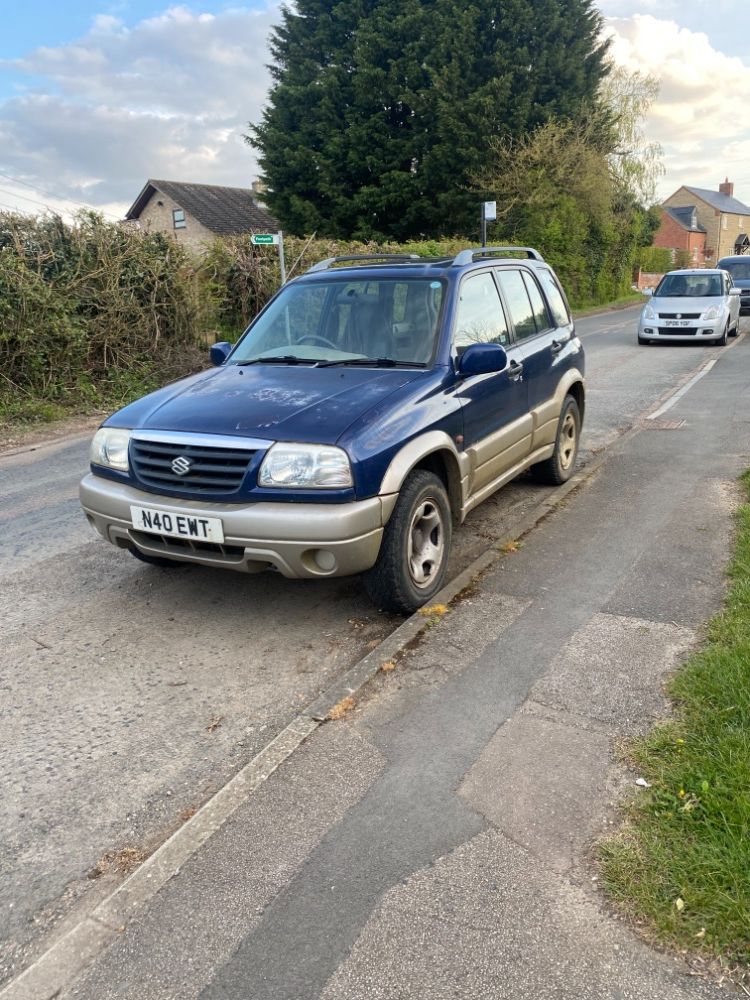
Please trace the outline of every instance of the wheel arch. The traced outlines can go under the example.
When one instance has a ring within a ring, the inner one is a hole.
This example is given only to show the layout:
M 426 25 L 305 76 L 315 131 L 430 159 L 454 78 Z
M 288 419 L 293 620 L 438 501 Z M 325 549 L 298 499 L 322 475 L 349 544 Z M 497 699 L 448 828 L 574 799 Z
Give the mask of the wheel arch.
M 423 469 L 436 475 L 444 483 L 449 498 L 452 517 L 456 524 L 460 523 L 464 497 L 464 487 L 467 471 L 467 458 L 460 453 L 451 438 L 445 432 L 431 431 L 414 439 L 401 448 L 391 461 L 382 481 L 380 493 L 384 504 L 384 511 L 389 518 L 398 494 L 407 476 L 416 469 Z
M 581 424 L 583 424 L 586 403 L 585 380 L 581 372 L 577 369 L 573 369 L 567 372 L 565 376 L 558 385 L 557 396 L 561 409 L 566 395 L 571 395 L 575 400 L 578 406 Z

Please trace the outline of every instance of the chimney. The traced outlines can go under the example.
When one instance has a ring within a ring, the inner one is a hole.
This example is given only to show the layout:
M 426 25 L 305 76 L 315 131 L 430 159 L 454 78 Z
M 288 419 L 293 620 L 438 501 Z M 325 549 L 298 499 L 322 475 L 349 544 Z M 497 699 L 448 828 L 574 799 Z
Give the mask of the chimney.
M 733 182 L 729 182 L 727 177 L 724 182 L 719 184 L 719 193 L 732 197 L 733 195 L 734 186 Z

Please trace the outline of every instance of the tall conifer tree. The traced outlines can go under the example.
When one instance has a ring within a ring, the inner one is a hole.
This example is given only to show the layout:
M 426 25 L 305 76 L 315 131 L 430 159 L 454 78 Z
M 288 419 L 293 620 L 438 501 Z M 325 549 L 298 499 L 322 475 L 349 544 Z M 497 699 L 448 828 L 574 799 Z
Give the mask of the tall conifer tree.
M 258 149 L 270 207 L 290 231 L 344 237 L 403 239 L 446 234 L 471 234 L 477 227 L 476 196 L 470 193 L 468 179 L 485 165 L 490 138 L 521 134 L 554 116 L 577 120 L 596 103 L 597 89 L 606 72 L 606 44 L 601 37 L 601 18 L 589 0 L 299 0 L 285 9 L 271 40 L 273 87 L 261 123 L 251 127 L 249 141 Z

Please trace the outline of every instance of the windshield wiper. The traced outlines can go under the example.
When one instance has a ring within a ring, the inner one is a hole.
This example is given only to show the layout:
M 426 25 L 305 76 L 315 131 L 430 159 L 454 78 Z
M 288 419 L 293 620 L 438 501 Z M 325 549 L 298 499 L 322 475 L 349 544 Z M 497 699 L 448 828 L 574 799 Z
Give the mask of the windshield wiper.
M 351 358 L 349 359 L 344 359 L 325 361 L 320 362 L 319 367 L 346 366 L 387 367 L 397 367 L 424 368 L 425 364 L 411 361 L 403 361 L 390 358 Z
M 283 356 L 267 356 L 235 362 L 236 366 L 245 366 L 257 364 L 298 364 L 319 365 L 319 359 L 304 358 L 292 355 L 285 355 Z

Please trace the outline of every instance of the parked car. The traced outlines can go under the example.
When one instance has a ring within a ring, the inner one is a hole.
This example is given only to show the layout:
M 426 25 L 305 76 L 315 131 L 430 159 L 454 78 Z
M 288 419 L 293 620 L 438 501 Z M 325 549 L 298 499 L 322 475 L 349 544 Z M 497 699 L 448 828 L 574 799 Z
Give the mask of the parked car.
M 684 269 L 670 272 L 664 276 L 643 308 L 639 321 L 638 344 L 645 344 L 660 340 L 679 340 L 684 339 L 708 341 L 716 345 L 725 345 L 728 337 L 738 334 L 740 302 L 739 290 L 733 287 L 732 279 L 726 271 L 719 269 Z
M 365 587 L 379 607 L 407 614 L 432 599 L 444 580 L 454 526 L 494 491 L 526 469 L 545 482 L 562 484 L 574 471 L 584 410 L 584 355 L 563 290 L 550 266 L 531 247 L 464 250 L 454 258 L 428 260 L 410 256 L 328 259 L 284 286 L 251 323 L 235 346 L 223 342 L 210 349 L 215 367 L 147 395 L 108 418 L 92 439 L 90 473 L 81 481 L 80 500 L 90 522 L 110 542 L 146 562 L 166 567 L 185 562 L 250 572 L 273 569 L 290 578 L 321 578 L 363 573 Z
M 722 258 L 718 263 L 718 267 L 729 272 L 735 287 L 739 288 L 741 297 L 740 314 L 750 314 L 750 255 L 734 255 Z

